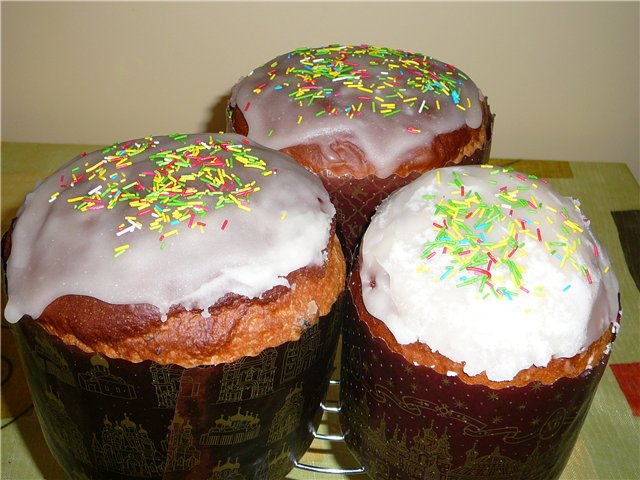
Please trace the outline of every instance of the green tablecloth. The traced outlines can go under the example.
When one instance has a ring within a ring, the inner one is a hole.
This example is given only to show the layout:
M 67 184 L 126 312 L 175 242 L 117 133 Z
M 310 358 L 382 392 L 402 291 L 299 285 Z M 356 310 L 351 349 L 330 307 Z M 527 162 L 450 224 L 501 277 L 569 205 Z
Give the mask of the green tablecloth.
M 624 312 L 620 336 L 614 345 L 612 357 L 562 480 L 613 479 L 617 480 L 640 479 L 640 256 L 637 252 L 640 241 L 640 189 L 626 165 L 619 163 L 592 163 L 494 159 L 493 164 L 513 166 L 518 170 L 544 177 L 561 193 L 581 200 L 583 210 L 590 219 L 599 238 L 609 252 L 621 285 L 621 295 Z M 27 479 L 63 479 L 64 474 L 49 452 L 39 427 L 11 334 L 2 320 L 2 383 L 1 478 L 14 480 Z M 3 142 L 2 147 L 2 232 L 6 230 L 26 194 L 33 188 L 38 180 L 51 173 L 79 153 L 100 148 L 95 145 L 58 145 Z M 303 463 L 333 467 L 353 468 L 357 465 L 343 444 L 316 439 L 303 459 Z M 329 479 L 330 475 L 296 469 L 286 478 L 295 479 Z M 327 414 L 321 426 L 321 433 L 340 433 L 336 416 Z M 337 399 L 338 387 L 331 387 L 329 401 Z M 335 476 L 332 478 L 351 478 L 351 476 Z M 4 291 L 2 305 L 4 310 Z

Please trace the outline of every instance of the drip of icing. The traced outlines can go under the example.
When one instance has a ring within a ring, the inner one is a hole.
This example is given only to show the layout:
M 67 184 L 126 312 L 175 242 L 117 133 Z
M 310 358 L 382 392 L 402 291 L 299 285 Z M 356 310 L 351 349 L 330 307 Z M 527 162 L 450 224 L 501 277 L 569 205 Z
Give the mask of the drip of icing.
M 506 169 L 474 167 L 449 167 L 429 172 L 391 196 L 380 206 L 363 238 L 360 270 L 364 303 L 368 311 L 387 325 L 399 343 L 421 342 L 456 362 L 465 362 L 464 372 L 473 376 L 485 371 L 489 379 L 496 381 L 512 380 L 518 372 L 533 365 L 543 367 L 554 357 L 571 357 L 584 350 L 617 321 L 619 287 L 606 252 L 593 235 L 578 203 L 556 194 L 544 181 Z
M 4 316 L 13 323 L 26 314 L 36 319 L 48 304 L 62 295 L 88 295 L 113 304 L 151 304 L 158 308 L 162 318 L 174 304 L 205 311 L 229 292 L 255 298 L 277 285 L 288 285 L 286 275 L 307 265 L 323 265 L 335 211 L 321 182 L 313 175 L 284 155 L 232 134 L 199 134 L 149 138 L 131 141 L 78 157 L 41 183 L 26 199 L 19 212 L 11 238 L 12 249 L 7 266 L 8 300 Z
M 450 65 L 421 54 L 366 45 L 358 46 L 331 45 L 323 48 L 299 49 L 276 58 L 251 72 L 233 87 L 229 105 L 241 109 L 250 129 L 249 136 L 265 145 L 278 149 L 306 143 L 318 143 L 329 163 L 336 158 L 330 144 L 341 137 L 357 145 L 374 165 L 377 176 L 384 178 L 392 174 L 405 154 L 421 146 L 427 145 L 438 135 L 456 130 L 465 125 L 477 129 L 482 123 L 481 101 L 484 97 L 473 82 L 461 71 Z

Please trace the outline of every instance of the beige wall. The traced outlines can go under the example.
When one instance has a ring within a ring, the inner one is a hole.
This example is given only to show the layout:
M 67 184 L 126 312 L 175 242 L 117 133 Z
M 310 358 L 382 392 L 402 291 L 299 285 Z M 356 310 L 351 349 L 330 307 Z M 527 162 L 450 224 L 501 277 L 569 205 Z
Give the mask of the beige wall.
M 40 3 L 2 3 L 2 139 L 12 141 L 101 144 L 145 135 L 218 130 L 224 127 L 224 107 L 231 85 L 241 76 L 268 59 L 300 46 L 317 46 L 329 43 L 368 43 L 421 52 L 452 63 L 471 75 L 487 96 L 496 115 L 493 157 L 598 161 L 625 161 L 639 178 L 639 3 L 512 2 L 502 3 L 351 2 L 228 3 L 128 3 L 120 2 Z

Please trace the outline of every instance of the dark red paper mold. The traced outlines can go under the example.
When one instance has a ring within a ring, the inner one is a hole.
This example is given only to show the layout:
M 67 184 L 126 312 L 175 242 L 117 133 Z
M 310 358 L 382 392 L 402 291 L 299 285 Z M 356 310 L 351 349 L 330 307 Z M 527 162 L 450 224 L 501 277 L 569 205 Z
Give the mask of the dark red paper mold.
M 341 382 L 341 424 L 347 444 L 371 478 L 403 480 L 424 479 L 437 480 L 510 479 L 549 480 L 559 477 L 568 460 L 608 360 L 607 354 L 598 365 L 574 378 L 561 378 L 551 385 L 533 383 L 526 386 L 495 389 L 480 385 L 466 385 L 458 377 L 443 375 L 428 367 L 409 363 L 404 357 L 389 349 L 386 341 L 372 335 L 368 326 L 359 318 L 354 304 L 349 304 L 343 330 Z
M 372 175 L 361 179 L 340 177 L 325 172 L 319 175 L 337 211 L 336 215 L 338 230 L 348 266 L 352 264 L 357 247 L 368 224 L 378 205 L 387 197 L 396 190 L 406 185 L 419 177 L 422 173 L 412 173 L 406 176 L 392 175 L 385 178 L 380 178 Z M 484 149 L 478 149 L 470 156 L 465 156 L 459 164 L 476 164 L 485 163 L 489 160 L 490 142 L 488 142 Z
M 47 442 L 53 454 L 71 478 L 116 480 L 137 478 L 154 479 L 275 479 L 284 477 L 309 446 L 322 415 L 321 403 L 326 393 L 340 330 L 340 300 L 331 314 L 323 317 L 298 340 L 265 350 L 257 357 L 244 357 L 232 363 L 186 369 L 175 365 L 164 365 L 149 361 L 135 363 L 84 352 L 75 347 L 69 347 L 48 333 L 32 320 L 25 318 L 13 326 L 36 410 Z

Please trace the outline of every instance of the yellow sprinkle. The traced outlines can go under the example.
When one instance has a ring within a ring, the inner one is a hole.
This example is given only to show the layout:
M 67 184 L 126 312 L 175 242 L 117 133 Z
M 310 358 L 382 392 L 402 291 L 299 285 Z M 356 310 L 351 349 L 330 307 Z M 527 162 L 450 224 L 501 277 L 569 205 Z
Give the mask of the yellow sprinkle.
M 441 182 L 440 173 L 439 169 L 436 173 L 437 184 L 439 185 Z
M 463 105 L 457 104 L 456 103 L 456 107 L 462 110 L 462 111 L 466 111 L 465 107 L 461 106 Z
M 285 212 L 282 212 L 281 217 L 281 219 L 285 219 L 287 215 L 287 214 L 286 210 Z
M 565 220 L 565 222 L 564 223 L 575 232 L 583 232 L 583 230 L 579 225 L 574 222 L 570 220 Z
M 440 104 L 439 100 L 436 100 L 436 106 L 439 111 L 440 109 Z
M 297 124 L 299 125 L 302 121 L 302 116 L 301 114 L 298 118 Z
M 129 244 L 125 244 L 117 247 L 114 250 L 114 257 L 116 258 L 123 254 L 130 246 Z

